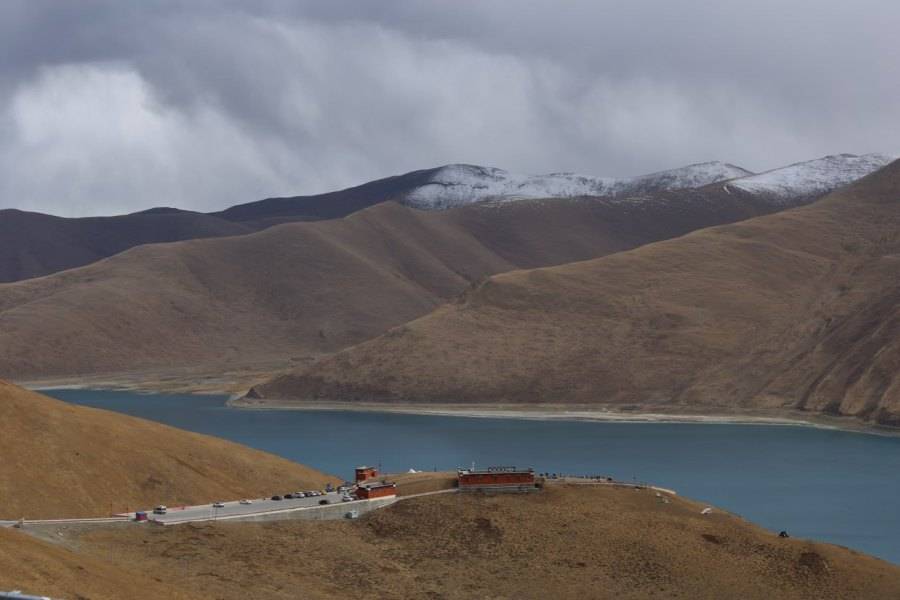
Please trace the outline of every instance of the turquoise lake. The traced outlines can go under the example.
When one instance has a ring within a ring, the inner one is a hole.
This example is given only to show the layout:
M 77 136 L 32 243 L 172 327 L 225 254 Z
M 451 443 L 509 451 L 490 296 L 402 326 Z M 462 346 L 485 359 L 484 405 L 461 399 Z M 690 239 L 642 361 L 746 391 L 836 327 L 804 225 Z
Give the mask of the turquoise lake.
M 617 423 L 430 416 L 348 411 L 288 411 L 231 409 L 225 406 L 225 396 L 159 395 L 127 392 L 59 389 L 44 392 L 67 402 L 117 411 L 193 431 L 214 435 L 289 458 L 348 479 L 357 464 L 375 464 L 387 471 L 450 469 L 471 464 L 531 466 L 538 472 L 609 475 L 622 480 L 654 483 L 738 514 L 773 531 L 786 530 L 793 536 L 826 541 L 854 548 L 900 564 L 900 438 L 807 427 L 719 424 Z

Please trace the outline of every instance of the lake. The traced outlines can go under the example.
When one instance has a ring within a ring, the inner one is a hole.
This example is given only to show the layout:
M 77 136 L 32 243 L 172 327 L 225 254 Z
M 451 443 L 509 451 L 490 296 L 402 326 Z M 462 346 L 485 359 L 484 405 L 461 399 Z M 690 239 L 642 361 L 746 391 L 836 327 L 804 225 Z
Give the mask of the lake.
M 826 541 L 854 548 L 900 564 L 900 438 L 807 427 L 762 425 L 553 421 L 413 415 L 369 412 L 244 410 L 225 407 L 225 396 L 160 395 L 128 392 L 60 389 L 44 393 L 77 404 L 108 409 L 223 438 L 277 454 L 348 479 L 357 464 L 378 464 L 386 471 L 452 469 L 475 462 L 477 466 L 504 465 L 529 466 L 540 472 L 609 475 L 619 479 L 657 484 L 740 515 L 773 531 L 786 530 L 793 536 Z

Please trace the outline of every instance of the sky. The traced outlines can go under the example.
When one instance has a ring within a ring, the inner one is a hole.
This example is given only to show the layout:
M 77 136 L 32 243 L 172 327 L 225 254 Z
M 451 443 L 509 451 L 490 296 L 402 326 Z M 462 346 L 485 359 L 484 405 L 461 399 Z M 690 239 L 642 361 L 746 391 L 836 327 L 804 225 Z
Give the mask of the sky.
M 710 160 L 722 160 L 758 171 L 834 153 L 900 152 L 900 5 L 894 0 L 676 0 L 556 0 L 352 1 L 108 0 L 3 0 L 0 4 L 0 207 L 78 216 L 125 213 L 162 205 L 207 211 L 266 197 L 319 193 L 417 169 L 462 162 L 534 174 L 565 171 L 602 176 L 628 176 Z

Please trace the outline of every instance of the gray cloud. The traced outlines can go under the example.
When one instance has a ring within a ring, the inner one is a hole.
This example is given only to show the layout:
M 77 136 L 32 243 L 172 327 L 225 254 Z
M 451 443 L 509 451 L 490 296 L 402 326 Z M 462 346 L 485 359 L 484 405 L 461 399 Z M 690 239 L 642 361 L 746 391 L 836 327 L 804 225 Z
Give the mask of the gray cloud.
M 166 204 L 206 210 L 267 196 L 325 191 L 400 172 L 451 162 L 473 162 L 526 172 L 570 170 L 596 175 L 628 175 L 716 158 L 760 170 L 832 152 L 900 151 L 900 45 L 892 28 L 900 13 L 893 2 L 784 1 L 728 2 L 649 0 L 637 2 L 462 0 L 451 3 L 340 1 L 323 2 L 85 1 L 74 3 L 25 0 L 0 3 L 0 205 L 72 215 L 117 213 Z

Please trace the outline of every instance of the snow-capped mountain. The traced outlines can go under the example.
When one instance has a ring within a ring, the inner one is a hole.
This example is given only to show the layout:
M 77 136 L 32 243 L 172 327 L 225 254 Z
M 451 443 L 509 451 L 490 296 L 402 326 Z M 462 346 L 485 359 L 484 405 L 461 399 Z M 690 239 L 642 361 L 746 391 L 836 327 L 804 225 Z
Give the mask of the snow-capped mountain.
M 705 186 L 712 183 L 753 175 L 751 171 L 726 163 L 714 161 L 628 178 L 593 177 L 569 173 L 555 173 L 543 175 L 522 175 L 495 168 L 461 164 L 448 165 L 434 170 L 428 180 L 406 195 L 404 203 L 417 208 L 437 210 L 488 200 L 512 200 L 532 198 L 591 196 L 623 196 Z
M 839 154 L 799 163 L 730 181 L 724 185 L 727 192 L 736 188 L 753 194 L 779 199 L 818 196 L 848 184 L 885 166 L 897 158 L 883 154 L 867 154 L 863 155 Z

